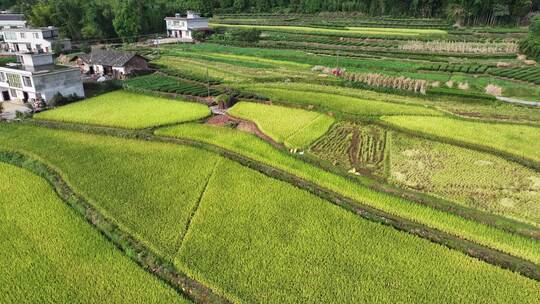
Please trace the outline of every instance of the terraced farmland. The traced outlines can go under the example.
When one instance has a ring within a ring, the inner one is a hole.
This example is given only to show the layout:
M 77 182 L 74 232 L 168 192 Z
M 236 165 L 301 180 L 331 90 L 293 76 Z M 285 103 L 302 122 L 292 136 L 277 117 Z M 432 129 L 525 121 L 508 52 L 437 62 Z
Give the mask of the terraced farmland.
M 206 106 L 190 102 L 175 101 L 167 99 L 136 94 L 123 91 L 116 91 L 73 104 L 57 108 L 51 111 L 47 111 L 36 115 L 36 119 L 54 121 L 86 124 L 133 129 L 137 129 L 201 119 L 210 115 L 210 111 Z
M 151 179 L 157 182 L 169 180 L 198 188 L 200 201 L 192 211 L 188 224 L 173 225 L 165 231 L 175 228 L 181 241 L 177 246 L 163 244 L 163 228 L 151 229 L 163 224 L 164 216 L 179 216 L 183 211 L 169 209 L 166 213 L 158 212 L 158 206 L 172 200 L 156 195 L 152 202 L 144 201 L 127 210 L 117 203 L 101 209 L 121 223 L 127 223 L 133 218 L 147 234 L 135 233 L 135 237 L 168 249 L 157 251 L 172 259 L 177 267 L 223 294 L 232 301 L 258 301 L 264 299 L 270 302 L 291 301 L 300 297 L 340 303 L 354 299 L 373 299 L 373 289 L 369 286 L 380 286 L 381 282 L 400 282 L 393 290 L 380 289 L 376 299 L 406 299 L 412 288 L 425 299 L 448 297 L 450 302 L 458 293 L 468 299 L 518 297 L 527 301 L 534 299 L 539 287 L 534 281 L 476 260 L 428 241 L 359 218 L 293 186 L 275 180 L 227 160 L 210 163 L 210 174 L 186 174 L 181 180 L 170 176 L 167 172 L 187 172 L 177 168 L 155 168 L 160 173 Z M 8 131 L 14 136 L 26 135 L 25 141 L 15 144 L 13 139 L 3 136 L 3 143 L 8 142 L 12 148 L 34 154 L 58 168 L 73 187 L 88 197 L 96 197 L 101 187 L 85 188 L 84 178 L 96 184 L 91 178 L 93 171 L 85 168 L 77 150 L 93 150 L 92 157 L 97 157 L 102 149 L 108 153 L 121 150 L 141 157 L 159 159 L 170 166 L 166 159 L 173 150 L 182 151 L 185 147 L 168 144 L 129 140 L 62 131 L 20 126 L 2 126 L 2 135 Z M 117 176 L 124 176 L 119 182 L 124 185 L 136 184 L 141 177 L 152 174 L 152 170 L 139 168 L 140 163 L 125 158 L 116 162 L 143 175 L 125 175 L 116 170 Z M 334 245 L 339 243 L 343 254 L 337 263 L 327 264 L 323 258 Z M 180 153 L 175 163 L 182 166 L 197 164 Z M 230 181 L 240 177 L 244 182 L 229 185 L 229 191 L 222 192 L 222 181 Z M 46 153 L 52 147 L 62 147 L 62 162 L 55 156 Z M 207 160 L 213 154 L 190 147 L 192 156 L 199 155 Z M 109 190 L 119 198 L 128 197 L 109 181 Z M 197 176 L 205 175 L 206 186 L 199 188 Z M 364 265 L 358 271 L 350 272 L 350 263 Z M 324 227 L 333 231 L 323 237 L 317 232 Z M 71 138 L 77 138 L 80 147 L 74 148 L 69 142 Z M 315 273 L 324 275 L 305 276 L 306 271 L 313 271 L 313 266 L 318 269 Z M 303 291 L 314 284 L 321 286 L 307 294 Z M 269 287 L 284 283 L 287 289 L 274 289 Z M 490 295 L 478 293 L 490 285 Z M 114 210 L 126 212 L 130 215 L 124 218 Z M 357 281 L 364 281 L 363 288 L 357 289 Z M 99 204 L 105 200 L 92 199 L 92 204 Z M 337 285 L 342 292 L 339 297 L 335 292 Z M 138 188 L 149 189 L 156 187 L 149 185 Z M 455 278 L 449 286 L 448 277 Z M 84 170 L 71 171 L 76 166 Z M 142 210 L 138 215 L 130 210 Z M 236 203 L 223 205 L 224 201 Z M 181 231 L 188 231 L 182 238 Z M 276 219 L 284 223 L 276 225 Z M 244 221 L 251 216 L 254 220 Z M 262 187 L 268 191 L 259 192 Z M 330 284 L 320 284 L 321 280 Z M 192 170 L 203 172 L 200 168 Z
M 171 288 L 148 273 L 124 256 L 110 243 L 87 223 L 73 213 L 65 203 L 61 201 L 47 183 L 39 177 L 25 170 L 0 162 L 0 212 L 2 216 L 0 223 L 0 243 L 4 252 L 0 258 L 3 273 L 0 277 L 0 293 L 4 303 L 38 302 L 43 303 L 74 302 L 98 302 L 106 298 L 109 303 L 123 303 L 127 301 L 151 303 L 188 303 Z M 0 144 L 1 149 L 6 148 Z
M 323 159 L 330 161 L 333 165 L 342 167 L 356 171 L 366 169 L 370 171 L 379 171 L 384 170 L 385 151 L 387 143 L 387 134 L 385 130 L 372 126 L 364 126 L 347 123 L 336 124 L 334 128 L 310 147 L 310 151 Z
M 331 126 L 334 122 L 333 118 L 323 114 L 296 109 L 291 109 L 278 106 L 274 106 L 252 103 L 240 102 L 228 111 L 229 114 L 247 120 L 254 121 L 260 129 L 271 137 L 277 142 L 282 143 L 291 148 L 305 148 L 328 131 Z
M 424 117 L 402 116 L 394 116 L 392 117 L 382 117 L 383 121 L 397 127 L 438 137 L 448 140 L 483 147 L 497 151 L 505 152 L 513 154 L 520 158 L 529 159 L 537 162 L 540 161 L 540 133 L 538 128 L 524 125 L 519 125 L 488 123 L 462 120 L 443 117 Z
M 106 48 L 134 52 L 148 60 L 150 75 L 137 69 L 145 64 L 140 56 L 113 74 L 121 79 L 93 82 L 99 75 L 82 75 L 88 99 L 57 107 L 46 93 L 44 102 L 31 99 L 40 90 L 38 78 L 22 78 L 20 87 L 13 74 L 6 76 L 10 87 L 0 98 L 0 131 L 0 263 L 0 298 L 2 303 L 211 303 L 537 303 L 540 287 L 540 125 L 538 66 L 520 41 L 531 40 L 535 28 L 515 27 L 514 9 L 507 15 L 477 16 L 476 7 L 466 7 L 467 17 L 462 17 L 458 7 L 434 4 L 398 3 L 390 9 L 348 1 L 303 1 L 283 7 L 275 3 L 184 2 L 185 9 L 204 8 L 203 16 L 212 15 L 211 27 L 192 35 L 196 43 L 183 43 L 154 32 L 164 19 L 155 12 L 173 11 L 174 3 L 132 3 L 128 6 L 91 1 L 78 10 L 63 11 L 71 4 L 50 0 L 35 6 L 16 5 L 32 16 L 53 16 L 57 26 L 81 48 L 99 38 L 107 42 Z M 29 114 L 13 112 L 23 106 L 14 94 L 26 91 Z M 179 18 L 166 18 L 167 36 L 176 34 L 170 28 Z M 141 19 L 123 20 L 134 11 L 142 11 Z M 412 18 L 404 16 L 439 16 L 444 9 L 444 19 Z M 54 72 L 32 70 L 36 77 Z M 323 5 L 332 11 L 315 14 Z M 399 13 L 401 7 L 412 7 L 411 12 Z M 3 69 L 28 68 L 11 64 Z M 378 10 L 384 17 L 369 16 Z M 35 81 L 36 91 L 27 92 Z

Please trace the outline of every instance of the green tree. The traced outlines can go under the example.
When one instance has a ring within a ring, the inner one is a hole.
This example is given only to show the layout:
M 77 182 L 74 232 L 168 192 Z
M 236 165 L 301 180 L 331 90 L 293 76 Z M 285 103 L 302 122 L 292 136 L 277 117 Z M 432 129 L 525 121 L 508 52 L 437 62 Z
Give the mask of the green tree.
M 113 22 L 114 28 L 118 36 L 123 38 L 126 41 L 134 41 L 136 36 L 140 35 L 142 27 L 143 5 L 143 0 L 119 0 L 119 2 Z

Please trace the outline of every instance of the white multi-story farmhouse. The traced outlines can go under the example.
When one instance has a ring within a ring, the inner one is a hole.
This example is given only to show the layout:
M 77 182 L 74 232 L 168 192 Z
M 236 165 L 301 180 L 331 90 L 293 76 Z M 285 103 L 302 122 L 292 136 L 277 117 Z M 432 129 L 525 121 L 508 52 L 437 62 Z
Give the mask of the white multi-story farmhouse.
M 5 64 L 0 66 L 0 101 L 6 101 L 25 102 L 34 103 L 37 101 L 47 102 L 58 93 L 64 96 L 76 95 L 84 99 L 85 95 L 79 69 L 65 66 L 55 65 L 51 53 L 28 53 L 17 55 L 19 63 L 15 64 Z
M 26 22 L 25 18 L 23 14 L 18 14 L 0 13 L 0 29 L 25 27 L 26 26 Z
M 170 38 L 176 38 L 181 39 L 187 41 L 193 41 L 193 32 L 198 31 L 205 31 L 209 30 L 208 18 L 200 17 L 199 14 L 191 11 L 187 11 L 186 17 L 182 17 L 178 12 L 174 17 L 167 17 L 165 18 L 167 30 L 167 36 Z
M 56 45 L 59 45 L 63 51 L 68 51 L 72 48 L 70 39 L 59 38 L 59 34 L 58 29 L 54 27 L 45 27 L 41 28 L 17 28 L 3 29 L 3 37 L 9 51 L 18 53 L 23 52 L 32 52 L 39 53 L 43 52 L 47 53 L 52 52 Z

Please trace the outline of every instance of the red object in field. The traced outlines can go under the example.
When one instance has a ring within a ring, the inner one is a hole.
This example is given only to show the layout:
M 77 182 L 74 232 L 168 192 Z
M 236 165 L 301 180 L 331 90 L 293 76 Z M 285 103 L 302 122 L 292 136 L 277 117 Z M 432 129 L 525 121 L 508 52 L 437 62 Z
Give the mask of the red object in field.
M 343 72 L 340 68 L 336 68 L 332 69 L 332 74 L 337 77 L 338 77 L 342 76 Z

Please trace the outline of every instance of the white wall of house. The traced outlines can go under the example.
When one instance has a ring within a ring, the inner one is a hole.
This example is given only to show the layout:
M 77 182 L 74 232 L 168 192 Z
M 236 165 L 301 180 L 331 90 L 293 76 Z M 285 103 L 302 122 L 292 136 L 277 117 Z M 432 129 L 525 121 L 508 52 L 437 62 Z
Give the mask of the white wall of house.
M 12 101 L 30 101 L 39 97 L 45 101 L 49 100 L 58 93 L 60 93 L 65 96 L 75 94 L 81 97 L 85 96 L 83 85 L 80 76 L 80 71 L 77 69 L 67 69 L 54 72 L 38 74 L 33 74 L 27 71 L 0 67 L 0 100 L 4 101 L 8 99 Z M 5 96 L 7 94 L 10 96 Z
M 208 29 L 208 18 L 203 18 L 192 12 L 188 12 L 188 18 L 174 17 L 166 18 L 165 21 L 166 21 L 167 33 L 168 37 L 181 38 L 188 39 L 192 39 L 192 32 L 202 29 Z
M 4 29 L 3 34 L 4 40 L 7 44 L 11 52 L 38 52 L 42 51 L 47 52 L 52 52 L 54 44 L 60 44 L 65 52 L 66 51 L 71 50 L 72 47 L 70 39 L 62 39 L 58 37 L 58 30 L 55 28 L 40 29 L 24 28 L 18 28 L 16 29 Z

